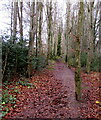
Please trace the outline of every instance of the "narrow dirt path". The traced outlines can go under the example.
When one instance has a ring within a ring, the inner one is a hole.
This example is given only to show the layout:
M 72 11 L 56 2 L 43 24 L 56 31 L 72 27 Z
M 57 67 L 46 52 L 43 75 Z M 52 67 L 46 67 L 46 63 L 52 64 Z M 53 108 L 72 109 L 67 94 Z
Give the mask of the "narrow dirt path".
M 74 72 L 67 67 L 66 64 L 65 64 L 61 62 L 57 62 L 55 66 L 55 70 L 53 72 L 54 75 L 57 80 L 61 80 L 62 85 L 63 83 L 64 88 L 67 92 L 68 107 L 68 111 L 69 109 L 68 113 L 68 117 L 72 118 L 76 118 L 80 117 L 80 110 L 79 106 L 80 108 L 80 104 L 77 100 L 76 102 L 75 95 L 75 83 L 74 76 Z

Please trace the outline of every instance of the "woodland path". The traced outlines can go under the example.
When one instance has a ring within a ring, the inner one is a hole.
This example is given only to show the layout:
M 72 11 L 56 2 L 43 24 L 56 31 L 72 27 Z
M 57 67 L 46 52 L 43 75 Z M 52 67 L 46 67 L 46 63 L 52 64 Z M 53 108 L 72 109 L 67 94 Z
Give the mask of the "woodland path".
M 53 72 L 56 79 L 61 80 L 62 85 L 63 83 L 64 88 L 67 92 L 67 97 L 68 105 L 68 109 L 69 111 L 68 112 L 69 116 L 68 117 L 72 118 L 76 118 L 80 117 L 80 111 L 79 106 L 80 108 L 80 104 L 75 98 L 75 83 L 74 76 L 74 72 L 66 66 L 67 65 L 61 62 L 57 62 L 55 68 L 54 72 Z
M 30 120 L 30 118 L 39 118 L 39 120 L 43 118 L 43 120 L 48 118 L 48 120 L 56 120 L 53 118 L 61 118 L 58 120 L 66 120 L 63 118 L 80 118 L 79 120 L 82 118 L 99 118 L 99 106 L 95 102 L 99 97 L 99 73 L 91 73 L 90 75 L 85 73 L 82 73 L 83 81 L 83 86 L 86 86 L 86 88 L 83 88 L 82 94 L 83 93 L 82 99 L 83 97 L 83 102 L 79 102 L 75 100 L 75 89 L 74 70 L 69 69 L 66 64 L 60 61 L 56 61 L 51 63 L 44 69 L 35 73 L 34 74 L 29 82 L 34 85 L 36 86 L 28 88 L 28 86 L 24 86 L 20 85 L 17 86 L 14 84 L 7 87 L 12 88 L 17 88 L 20 92 L 17 96 L 16 104 L 13 106 L 17 106 L 10 110 L 10 111 L 5 117 L 5 118 L 9 118 L 16 119 L 22 118 L 22 120 Z M 95 119 L 93 120 L 97 120 L 99 119 Z
M 22 118 L 23 120 L 26 119 L 28 120 L 28 118 L 76 118 L 80 117 L 80 109 L 79 104 L 75 99 L 75 85 L 74 76 L 74 72 L 67 67 L 66 64 L 65 64 L 61 62 L 55 62 L 52 67 L 55 68 L 51 70 L 47 69 L 43 70 L 41 74 L 40 72 L 40 75 L 33 76 L 31 81 L 32 83 L 37 79 L 42 82 L 36 84 L 38 87 L 35 89 L 31 88 L 29 89 L 25 88 L 21 88 L 21 95 L 18 96 L 18 102 L 15 109 L 9 113 L 6 117 L 7 118 Z

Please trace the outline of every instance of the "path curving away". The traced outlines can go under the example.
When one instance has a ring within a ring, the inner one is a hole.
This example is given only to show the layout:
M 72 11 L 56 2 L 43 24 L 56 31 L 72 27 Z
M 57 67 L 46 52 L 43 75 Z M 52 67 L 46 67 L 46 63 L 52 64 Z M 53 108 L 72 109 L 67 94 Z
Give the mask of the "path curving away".
M 68 103 L 67 107 L 68 105 L 68 117 L 71 118 L 76 118 L 80 117 L 80 104 L 77 100 L 76 102 L 75 95 L 75 83 L 74 76 L 74 72 L 66 66 L 67 65 L 61 62 L 57 62 L 55 66 L 55 68 L 53 72 L 54 75 L 57 80 L 61 80 L 62 85 L 63 83 L 64 88 L 67 92 L 67 97 Z

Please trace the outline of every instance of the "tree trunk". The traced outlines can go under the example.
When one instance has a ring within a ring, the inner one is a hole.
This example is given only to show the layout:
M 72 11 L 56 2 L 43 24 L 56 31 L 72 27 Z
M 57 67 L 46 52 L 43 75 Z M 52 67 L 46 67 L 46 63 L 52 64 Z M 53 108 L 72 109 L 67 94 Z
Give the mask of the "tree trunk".
M 36 58 L 36 65 L 35 69 L 39 68 L 38 67 L 38 23 L 39 11 L 39 2 L 37 2 L 36 5 L 36 27 L 35 25 L 36 29 L 36 34 L 35 32 L 36 40 L 36 56 L 35 54 Z
M 39 2 L 39 55 L 43 54 L 42 53 L 42 42 L 41 38 L 42 28 L 42 20 L 43 14 L 42 16 L 43 12 L 43 6 L 42 2 Z
M 66 25 L 66 62 L 68 57 L 69 59 L 70 53 L 69 54 L 70 45 L 70 36 L 69 38 L 70 32 L 70 3 L 67 3 L 67 8 L 66 12 L 67 16 Z
M 13 28 L 13 2 L 11 2 L 11 38 L 13 34 L 12 26 Z
M 17 27 L 17 14 L 18 6 L 18 2 L 14 2 L 14 9 L 13 22 L 13 45 L 15 43 L 16 39 Z
M 59 27 L 58 39 L 57 50 L 57 56 L 60 56 L 61 54 L 61 30 L 60 29 L 62 28 Z
M 23 2 L 20 2 L 20 40 L 23 41 Z
M 29 45 L 28 58 L 28 65 L 27 70 L 28 76 L 29 78 L 32 74 L 32 59 L 34 51 L 34 38 L 36 30 L 35 29 L 35 17 L 34 19 L 35 11 L 35 4 L 36 3 L 32 2 L 30 8 L 30 25 L 29 38 Z
M 57 23 L 58 25 L 57 20 L 57 3 L 54 3 L 54 11 L 53 22 L 52 29 L 53 33 L 52 37 L 53 35 L 52 39 L 53 38 L 52 42 L 53 46 L 52 44 L 53 50 L 53 56 L 56 56 L 57 54 L 57 48 L 58 34 L 58 30 L 57 25 L 58 27 Z
M 50 2 L 47 6 L 47 14 L 48 20 L 47 21 L 48 27 L 47 31 L 48 29 L 48 46 L 47 57 L 47 61 L 46 61 L 48 65 L 48 60 L 49 60 L 51 56 L 50 56 L 52 51 L 51 50 L 51 37 L 52 33 L 51 29 L 52 23 L 52 2 Z
M 80 6 L 78 16 L 78 26 L 77 30 L 76 43 L 76 55 L 75 53 L 76 61 L 76 66 L 75 77 L 75 81 L 76 87 L 75 85 L 76 90 L 75 88 L 76 92 L 76 98 L 77 100 L 81 100 L 81 64 L 80 60 L 81 54 L 81 48 L 80 47 L 81 43 L 82 33 L 83 19 L 83 15 L 84 7 L 83 2 L 80 1 Z
M 22 25 L 23 21 L 23 2 L 20 2 L 20 4 L 18 8 L 18 14 L 19 24 L 19 28 L 20 30 L 19 29 L 20 33 L 20 41 L 23 41 L 23 23 Z
M 93 2 L 89 3 L 88 14 L 88 44 L 87 57 L 86 69 L 87 73 L 90 73 L 90 68 L 93 56 L 93 45 L 94 37 L 92 23 L 92 11 L 93 3 L 91 3 Z

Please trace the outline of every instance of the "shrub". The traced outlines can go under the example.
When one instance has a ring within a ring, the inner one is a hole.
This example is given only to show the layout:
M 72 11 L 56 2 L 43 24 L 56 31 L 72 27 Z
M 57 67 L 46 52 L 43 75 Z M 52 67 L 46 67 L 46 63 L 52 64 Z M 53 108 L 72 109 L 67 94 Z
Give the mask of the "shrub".
M 99 71 L 99 65 L 100 67 L 99 63 L 100 61 L 99 60 L 99 56 L 96 52 L 96 54 L 94 53 L 93 52 L 94 56 L 92 60 L 91 65 L 90 67 L 91 71 L 97 71 L 95 72 Z M 87 56 L 87 54 L 86 53 L 82 53 L 81 56 L 81 67 L 82 67 L 86 68 Z
M 67 58 L 68 62 L 68 65 L 73 67 L 77 67 L 76 66 L 75 58 L 69 57 L 71 58 Z
M 9 41 L 11 40 L 5 40 L 4 42 L 3 40 L 2 47 L 2 58 L 3 62 L 2 67 L 4 72 L 3 77 L 3 81 L 6 81 L 10 79 L 15 75 L 17 74 L 26 76 L 28 63 L 28 47 L 24 45 L 24 44 L 20 42 L 13 44 Z M 44 55 L 36 57 L 37 56 L 33 55 L 35 57 L 32 57 L 32 61 L 33 69 L 38 69 L 42 68 L 46 66 L 46 57 Z M 4 71 L 4 67 L 5 65 L 5 69 Z
M 33 59 L 32 63 L 33 65 L 33 69 L 37 69 L 44 68 L 46 65 L 46 57 L 44 56 L 36 56 L 38 57 L 34 56 Z
M 51 60 L 52 59 L 53 60 L 57 60 L 61 59 L 61 56 L 52 56 Z
M 81 67 L 86 67 L 87 55 L 86 53 L 81 53 Z
M 18 73 L 20 74 L 24 74 L 26 73 L 27 65 L 27 60 L 28 48 L 26 46 L 22 47 L 22 45 L 18 43 L 14 44 L 11 44 L 8 40 L 7 42 L 3 41 L 2 46 L 2 58 L 3 62 L 2 67 L 3 65 L 3 71 L 4 69 L 4 65 L 6 68 L 5 69 L 3 80 L 7 80 L 11 78 L 14 74 Z M 6 62 L 6 66 L 5 65 Z
M 98 72 L 100 68 L 100 59 L 98 55 L 96 53 L 96 56 L 95 54 L 91 64 L 91 71 L 95 71 Z
M 91 64 L 90 68 L 91 66 L 91 71 L 95 71 L 98 72 L 100 68 L 99 69 L 100 65 L 100 60 L 99 55 L 94 53 L 94 56 L 92 60 Z M 82 53 L 81 56 L 81 66 L 82 68 L 86 68 L 87 56 L 87 54 L 86 53 Z M 73 67 L 77 67 L 76 66 L 75 58 L 73 57 L 71 57 L 67 59 L 68 61 L 68 65 Z

